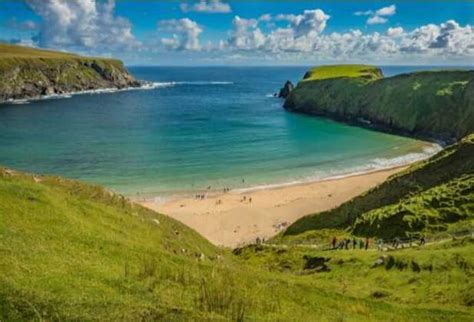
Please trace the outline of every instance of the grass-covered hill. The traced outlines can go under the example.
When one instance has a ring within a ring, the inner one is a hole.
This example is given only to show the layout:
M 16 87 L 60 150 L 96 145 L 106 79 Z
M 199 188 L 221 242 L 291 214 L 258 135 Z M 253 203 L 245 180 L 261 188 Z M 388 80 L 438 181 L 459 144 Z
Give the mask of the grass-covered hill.
M 377 80 L 383 78 L 383 74 L 380 69 L 370 65 L 325 65 L 311 68 L 304 76 L 302 82 L 320 80 L 335 78 L 363 78 L 366 80 Z
M 335 65 L 317 67 L 308 72 L 286 99 L 284 106 L 287 110 L 297 112 L 328 117 L 341 121 L 391 132 L 420 137 L 448 140 L 461 138 L 474 131 L 474 71 L 454 70 L 418 72 L 399 75 L 383 79 L 381 71 L 376 67 L 364 65 Z
M 315 320 L 374 321 L 386 320 L 453 321 L 470 321 L 473 316 L 469 277 L 473 266 L 471 241 L 430 249 L 393 254 L 397 263 L 415 260 L 421 271 L 396 267 L 371 269 L 371 264 L 379 255 L 374 251 L 349 253 L 325 252 L 295 248 L 249 248 L 233 254 L 228 250 L 215 247 L 195 232 L 174 220 L 131 203 L 121 196 L 108 192 L 103 188 L 61 178 L 26 174 L 6 169 L 0 169 L 0 321 L 36 320 L 130 320 L 203 321 L 228 320 L 311 321 Z M 331 258 L 328 264 L 332 271 L 319 274 L 305 266 L 308 256 L 322 256 Z
M 459 142 L 445 149 L 429 159 L 415 164 L 404 171 L 391 177 L 385 182 L 380 185 L 332 210 L 304 217 L 292 224 L 283 235 L 287 237 L 297 236 L 306 232 L 324 229 L 349 229 L 355 234 L 361 236 L 374 236 L 386 238 L 403 237 L 415 233 L 422 233 L 426 234 L 455 229 L 460 222 L 465 227 L 474 228 L 474 134 L 466 137 Z
M 140 85 L 128 72 L 121 61 L 114 59 L 87 57 L 61 52 L 44 50 L 0 43 L 0 103 L 10 100 L 34 98 L 44 95 L 56 94 L 104 88 L 121 88 L 131 86 L 136 86 Z

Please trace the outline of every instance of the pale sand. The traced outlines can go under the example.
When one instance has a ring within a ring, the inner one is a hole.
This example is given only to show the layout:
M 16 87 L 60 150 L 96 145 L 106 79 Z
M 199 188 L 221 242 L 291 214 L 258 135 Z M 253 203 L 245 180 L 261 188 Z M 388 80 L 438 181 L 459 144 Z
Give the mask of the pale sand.
M 373 187 L 383 182 L 391 175 L 403 170 L 405 166 L 392 169 L 329 180 L 247 192 L 211 193 L 205 200 L 198 200 L 187 197 L 160 202 L 149 200 L 145 201 L 135 200 L 141 204 L 156 211 L 170 216 L 193 228 L 213 243 L 217 245 L 232 247 L 255 241 L 257 237 L 268 238 L 276 234 L 287 225 L 308 214 L 331 209 Z M 252 198 L 252 202 L 248 203 L 248 197 Z M 246 195 L 247 201 L 241 201 Z M 221 204 L 216 203 L 221 199 Z

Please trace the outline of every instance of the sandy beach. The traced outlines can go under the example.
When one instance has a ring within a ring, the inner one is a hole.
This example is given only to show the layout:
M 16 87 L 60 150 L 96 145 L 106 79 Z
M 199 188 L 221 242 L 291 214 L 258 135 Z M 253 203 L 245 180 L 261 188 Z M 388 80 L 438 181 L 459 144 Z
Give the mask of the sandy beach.
M 328 180 L 245 192 L 233 191 L 222 193 L 210 192 L 204 200 L 187 197 L 176 198 L 165 201 L 156 201 L 152 199 L 135 201 L 158 212 L 168 215 L 195 229 L 214 244 L 230 247 L 235 247 L 241 244 L 252 242 L 258 237 L 263 238 L 268 238 L 274 235 L 291 223 L 305 215 L 330 209 L 381 183 L 393 174 L 401 171 L 406 167 L 400 167 L 391 169 Z

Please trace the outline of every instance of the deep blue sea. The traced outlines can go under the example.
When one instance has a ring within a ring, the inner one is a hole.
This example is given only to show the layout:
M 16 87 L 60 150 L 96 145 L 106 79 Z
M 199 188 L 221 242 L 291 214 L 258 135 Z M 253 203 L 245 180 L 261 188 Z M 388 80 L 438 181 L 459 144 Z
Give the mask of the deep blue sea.
M 244 188 L 313 180 L 388 167 L 422 157 L 427 151 L 426 144 L 415 140 L 362 129 L 319 118 L 289 113 L 282 108 L 282 100 L 272 97 L 287 79 L 298 82 L 308 67 L 129 67 L 136 78 L 154 82 L 154 88 L 106 93 L 74 95 L 69 98 L 39 100 L 24 104 L 12 104 L 0 105 L 0 165 L 32 172 L 61 175 L 104 185 L 116 191 L 132 196 L 166 195 L 200 191 L 208 186 L 219 190 L 223 187 Z M 414 67 L 384 67 L 385 76 L 421 69 Z

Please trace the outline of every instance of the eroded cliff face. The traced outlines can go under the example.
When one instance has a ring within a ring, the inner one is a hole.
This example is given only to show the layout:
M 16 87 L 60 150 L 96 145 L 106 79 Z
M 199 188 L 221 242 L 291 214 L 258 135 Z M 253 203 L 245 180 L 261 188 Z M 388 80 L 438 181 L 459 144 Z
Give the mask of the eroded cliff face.
M 117 88 L 136 87 L 141 84 L 126 70 L 121 61 L 111 59 L 89 58 L 77 57 L 52 58 L 48 57 L 14 57 L 0 58 L 0 103 L 14 100 L 36 98 L 45 95 L 59 94 L 107 88 Z
M 349 77 L 327 78 L 320 80 L 305 80 L 300 82 L 290 94 L 285 102 L 284 107 L 290 111 L 328 117 L 336 120 L 389 132 L 430 139 L 440 139 L 446 141 L 455 140 L 474 132 L 474 71 L 434 71 L 432 72 L 419 72 L 372 80 L 368 80 L 361 77 Z

